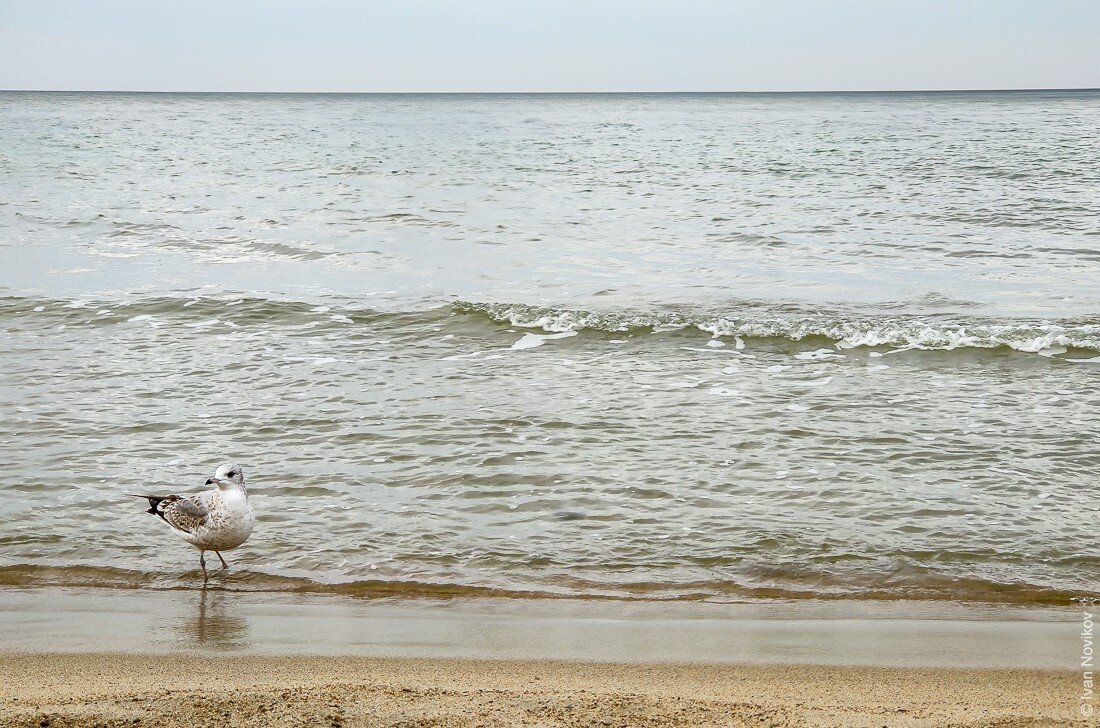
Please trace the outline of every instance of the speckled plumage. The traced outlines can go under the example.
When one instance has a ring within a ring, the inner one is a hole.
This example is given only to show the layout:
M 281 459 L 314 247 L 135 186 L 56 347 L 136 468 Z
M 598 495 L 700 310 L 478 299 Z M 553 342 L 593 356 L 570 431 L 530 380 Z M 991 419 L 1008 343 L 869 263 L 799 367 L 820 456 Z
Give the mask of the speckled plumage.
M 244 483 L 243 469 L 237 464 L 222 464 L 206 483 L 217 486 L 212 490 L 188 496 L 171 495 L 165 496 L 137 496 L 147 498 L 150 504 L 148 511 L 161 517 L 175 534 L 200 550 L 200 564 L 206 577 L 204 553 L 208 549 L 216 552 L 224 565 L 220 552 L 238 547 L 250 536 L 255 520 Z
M 206 522 L 209 511 L 208 505 L 209 495 L 205 493 L 187 497 L 172 495 L 166 497 L 155 506 L 157 515 L 161 516 L 173 529 L 192 534 Z

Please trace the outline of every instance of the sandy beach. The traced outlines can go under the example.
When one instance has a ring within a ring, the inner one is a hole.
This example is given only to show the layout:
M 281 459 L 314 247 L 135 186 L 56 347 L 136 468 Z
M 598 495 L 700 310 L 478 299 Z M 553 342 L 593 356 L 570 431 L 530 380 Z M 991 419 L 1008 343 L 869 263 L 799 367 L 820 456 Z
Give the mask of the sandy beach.
M 2 726 L 377 726 L 884 726 L 1050 726 L 1075 724 L 1075 675 L 1071 671 L 911 669 L 796 666 L 631 665 L 549 661 L 505 661 L 351 658 L 154 656 L 38 654 L 0 656 Z

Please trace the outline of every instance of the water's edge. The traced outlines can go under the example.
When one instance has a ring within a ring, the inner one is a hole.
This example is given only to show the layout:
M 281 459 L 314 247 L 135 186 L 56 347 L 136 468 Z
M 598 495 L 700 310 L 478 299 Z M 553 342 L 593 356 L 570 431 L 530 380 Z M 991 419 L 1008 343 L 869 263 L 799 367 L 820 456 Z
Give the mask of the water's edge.
M 714 604 L 765 603 L 780 601 L 825 602 L 906 602 L 1067 607 L 1097 597 L 1093 594 L 1052 589 L 1030 584 L 937 578 L 932 574 L 922 583 L 909 583 L 904 586 L 831 591 L 824 585 L 805 584 L 805 588 L 757 587 L 723 581 L 693 584 L 666 584 L 642 583 L 612 586 L 595 583 L 579 589 L 576 584 L 559 590 L 516 589 L 455 583 L 393 579 L 364 579 L 330 582 L 244 570 L 214 575 L 204 586 L 199 572 L 170 574 L 106 567 L 19 564 L 0 566 L 0 588 L 63 588 L 72 590 L 103 589 L 124 591 L 183 592 L 206 589 L 229 593 L 303 595 L 331 595 L 371 600 L 390 599 L 468 600 L 479 599 L 592 601 L 597 602 L 707 603 Z
M 816 601 L 739 604 L 646 603 L 488 599 L 460 599 L 444 603 L 433 600 L 407 599 L 366 602 L 329 595 L 231 593 L 218 590 L 142 591 L 0 588 L 0 653 L 92 653 L 177 654 L 340 655 L 390 657 L 575 660 L 637 663 L 776 664 L 1073 669 L 1073 647 L 1079 647 L 1080 616 L 1076 609 L 907 603 L 853 602 L 842 604 Z

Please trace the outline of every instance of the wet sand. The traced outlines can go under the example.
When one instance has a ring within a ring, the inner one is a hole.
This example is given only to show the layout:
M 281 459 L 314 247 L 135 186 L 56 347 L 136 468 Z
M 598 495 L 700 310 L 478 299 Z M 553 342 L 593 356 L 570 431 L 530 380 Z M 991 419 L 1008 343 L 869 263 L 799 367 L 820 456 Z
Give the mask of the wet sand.
M 1080 614 L 1072 609 L 888 602 L 707 604 L 693 603 L 633 603 L 563 600 L 373 600 L 209 590 L 47 589 L 0 589 L 0 726 L 329 726 L 833 726 L 858 727 L 1075 725 L 1082 680 L 1074 656 L 1080 649 Z
M 811 666 L 649 665 L 546 661 L 507 661 L 340 657 L 207 657 L 192 655 L 33 654 L 0 656 L 0 726 L 25 726 L 295 726 L 870 726 L 1050 726 L 1075 724 L 1076 675 L 1073 671 L 886 668 Z
M 690 662 L 713 664 L 801 664 L 870 666 L 1071 669 L 1080 646 L 1080 611 L 1074 608 L 929 602 L 807 600 L 725 604 L 684 602 L 541 599 L 371 599 L 224 590 L 179 590 L 0 588 L 0 652 L 96 653 L 105 649 L 125 653 L 403 657 L 510 660 L 570 660 L 625 663 Z

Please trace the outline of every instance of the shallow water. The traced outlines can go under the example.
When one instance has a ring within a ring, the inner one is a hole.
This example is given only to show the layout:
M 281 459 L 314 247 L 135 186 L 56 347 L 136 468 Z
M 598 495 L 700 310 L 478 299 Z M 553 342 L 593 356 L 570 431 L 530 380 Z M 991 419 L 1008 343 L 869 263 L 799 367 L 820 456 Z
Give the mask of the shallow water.
M 735 604 L 683 602 L 459 598 L 448 601 L 409 599 L 351 601 L 330 597 L 230 591 L 220 589 L 123 591 L 102 589 L 0 589 L 0 660 L 12 653 L 98 653 L 109 643 L 112 653 L 232 655 L 302 655 L 592 661 L 640 663 L 773 664 L 916 667 L 989 667 L 1067 669 L 1080 639 L 1080 612 L 1074 607 L 957 604 L 948 602 L 821 602 L 813 600 Z
M 260 523 L 223 583 L 231 588 L 337 590 L 353 593 L 524 593 L 727 599 L 776 596 L 928 597 L 1060 602 L 1096 592 L 1100 333 L 1100 92 L 984 94 L 521 96 L 295 96 L 0 94 L 0 248 L 0 402 L 0 582 L 171 586 L 194 583 L 197 558 L 122 492 L 197 490 L 221 460 L 244 462 Z

